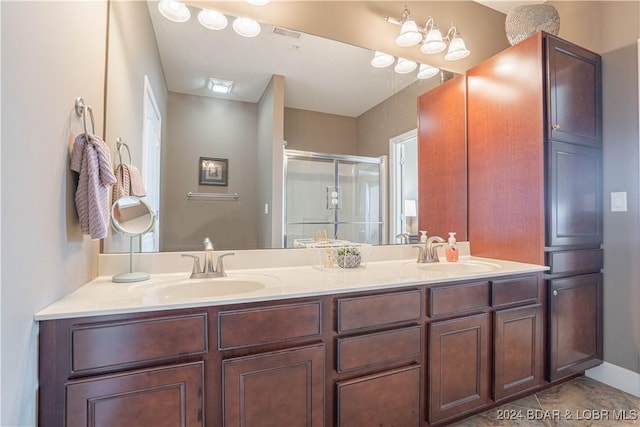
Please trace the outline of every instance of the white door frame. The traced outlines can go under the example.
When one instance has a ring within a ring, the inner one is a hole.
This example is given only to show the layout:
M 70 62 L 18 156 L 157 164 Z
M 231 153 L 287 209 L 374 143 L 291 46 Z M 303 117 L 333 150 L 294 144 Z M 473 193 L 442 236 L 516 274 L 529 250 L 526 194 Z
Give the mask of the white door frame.
M 396 236 L 401 233 L 405 232 L 402 226 L 398 226 L 399 223 L 403 223 L 403 217 L 404 207 L 401 202 L 402 200 L 402 183 L 400 177 L 401 170 L 399 170 L 401 160 L 399 150 L 401 144 L 410 139 L 417 138 L 417 128 L 394 137 L 389 140 L 389 209 L 389 243 L 398 243 Z
M 153 230 L 143 236 L 141 242 L 141 252 L 159 252 L 159 237 L 161 229 L 160 224 L 159 208 L 160 204 L 160 168 L 162 117 L 151 85 L 147 75 L 144 75 L 143 119 L 142 138 L 141 144 L 142 148 L 142 174 L 147 194 L 146 200 L 150 205 L 156 215 L 156 220 Z M 154 129 L 149 129 L 151 124 Z

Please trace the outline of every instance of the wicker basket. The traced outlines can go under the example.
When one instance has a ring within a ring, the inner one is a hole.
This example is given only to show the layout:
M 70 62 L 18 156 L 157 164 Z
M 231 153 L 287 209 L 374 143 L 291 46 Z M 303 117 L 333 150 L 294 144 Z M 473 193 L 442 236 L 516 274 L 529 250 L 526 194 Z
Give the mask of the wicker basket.
M 366 262 L 371 246 L 370 244 L 355 243 L 342 240 L 334 240 L 322 240 L 304 244 L 310 251 L 312 258 L 312 264 L 319 269 L 352 269 L 366 267 Z

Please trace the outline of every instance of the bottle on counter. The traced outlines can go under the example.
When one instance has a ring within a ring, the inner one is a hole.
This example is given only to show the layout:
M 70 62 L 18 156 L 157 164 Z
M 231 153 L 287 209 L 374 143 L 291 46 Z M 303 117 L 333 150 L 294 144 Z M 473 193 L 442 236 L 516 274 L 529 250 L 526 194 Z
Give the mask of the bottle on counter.
M 427 231 L 425 230 L 420 230 L 420 234 L 421 234 L 419 242 L 422 243 L 426 243 L 427 241 Z
M 459 259 L 459 251 L 456 244 L 455 232 L 449 232 L 448 244 L 445 250 L 445 254 L 447 262 L 457 262 Z

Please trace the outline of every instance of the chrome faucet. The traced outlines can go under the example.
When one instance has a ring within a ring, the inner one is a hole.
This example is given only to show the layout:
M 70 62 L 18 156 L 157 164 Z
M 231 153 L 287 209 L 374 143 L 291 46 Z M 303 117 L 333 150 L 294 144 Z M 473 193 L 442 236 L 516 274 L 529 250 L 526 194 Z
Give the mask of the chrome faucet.
M 433 263 L 438 262 L 438 258 L 436 252 L 436 247 L 440 244 L 446 243 L 446 240 L 438 236 L 430 236 L 427 240 L 423 245 L 415 245 L 413 246 L 419 248 L 417 263 Z
M 223 258 L 230 255 L 234 255 L 234 253 L 228 253 L 218 256 L 215 269 L 214 266 L 214 248 L 211 240 L 207 237 L 204 241 L 204 268 L 200 270 L 200 257 L 195 255 L 186 254 L 182 254 L 183 257 L 188 257 L 193 258 L 194 261 L 192 271 L 190 277 L 191 279 L 223 277 L 227 275 L 223 263 Z

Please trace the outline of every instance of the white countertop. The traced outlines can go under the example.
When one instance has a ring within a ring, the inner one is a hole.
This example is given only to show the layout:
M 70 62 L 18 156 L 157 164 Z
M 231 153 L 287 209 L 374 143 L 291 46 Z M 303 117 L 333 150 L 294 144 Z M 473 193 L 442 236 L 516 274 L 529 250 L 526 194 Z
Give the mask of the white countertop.
M 448 269 L 447 263 L 425 264 L 417 264 L 415 258 L 389 261 L 368 262 L 364 267 L 349 269 L 336 268 L 326 269 L 309 266 L 227 270 L 228 277 L 220 279 L 189 279 L 190 272 L 153 274 L 149 280 L 135 283 L 113 283 L 110 276 L 101 276 L 35 314 L 35 321 L 92 316 L 142 312 L 284 299 L 409 286 L 486 278 L 496 276 L 544 271 L 548 268 L 540 265 L 466 256 L 460 259 L 460 269 L 465 270 L 463 263 L 470 265 L 469 271 L 441 271 Z

